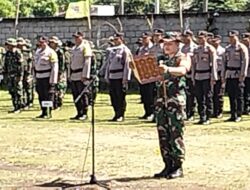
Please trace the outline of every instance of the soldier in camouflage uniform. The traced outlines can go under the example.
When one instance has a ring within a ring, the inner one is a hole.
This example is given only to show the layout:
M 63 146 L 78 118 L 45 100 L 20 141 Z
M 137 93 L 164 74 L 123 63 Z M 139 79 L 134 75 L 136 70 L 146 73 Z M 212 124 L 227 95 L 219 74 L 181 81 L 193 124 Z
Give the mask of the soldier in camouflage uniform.
M 6 42 L 6 48 L 7 48 L 5 57 L 4 62 L 4 72 L 7 77 L 7 84 L 9 92 L 11 96 L 13 105 L 14 107 L 13 111 L 10 111 L 10 113 L 20 113 L 22 106 L 22 87 L 23 69 L 22 64 L 23 60 L 22 53 L 16 48 L 17 44 L 15 39 L 11 38 L 8 38 Z
M 181 177 L 183 177 L 182 163 L 184 159 L 185 153 L 185 149 L 183 139 L 184 126 L 185 93 L 185 75 L 190 69 L 191 65 L 191 61 L 189 56 L 181 53 L 179 48 L 179 44 L 180 40 L 176 36 L 172 35 L 164 38 L 164 47 L 163 49 L 165 56 L 159 59 L 159 64 L 163 71 L 163 80 L 157 84 L 158 90 L 158 95 L 156 103 L 156 114 L 157 128 L 159 136 L 160 148 L 162 157 L 165 164 L 165 168 L 159 173 L 155 174 L 155 178 L 164 177 L 171 179 Z
M 24 109 L 29 109 L 30 105 L 31 107 L 33 103 L 33 88 L 32 69 L 32 55 L 31 50 L 26 47 L 29 45 L 27 45 L 25 40 L 21 37 L 17 39 L 17 48 L 22 52 L 23 58 L 23 94 L 22 105 Z
M 56 85 L 56 90 L 54 100 L 54 109 L 61 109 L 61 108 L 63 104 L 63 99 L 66 92 L 67 86 L 67 73 L 65 59 L 65 55 L 63 51 L 59 46 L 60 41 L 58 37 L 56 36 L 52 36 L 49 40 L 49 46 L 57 53 L 59 69 L 58 77 L 58 81 Z

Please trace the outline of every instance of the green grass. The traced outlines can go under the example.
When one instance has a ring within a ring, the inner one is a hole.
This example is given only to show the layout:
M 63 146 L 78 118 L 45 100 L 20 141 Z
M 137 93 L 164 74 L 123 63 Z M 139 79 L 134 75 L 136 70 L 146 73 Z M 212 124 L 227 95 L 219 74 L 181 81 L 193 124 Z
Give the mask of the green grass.
M 211 125 L 207 126 L 195 125 L 187 122 L 185 133 L 185 137 L 187 153 L 184 165 L 185 173 L 185 178 L 172 181 L 162 180 L 146 179 L 163 168 L 159 152 L 157 132 L 154 124 L 139 120 L 136 117 L 143 115 L 142 105 L 138 104 L 140 96 L 131 94 L 126 97 L 128 105 L 125 123 L 111 123 L 106 120 L 113 118 L 113 111 L 107 94 L 99 94 L 95 108 L 96 124 L 96 168 L 98 178 L 107 182 L 115 189 L 236 189 L 250 189 L 250 121 L 250 117 L 244 116 L 243 121 L 239 123 L 228 123 L 222 122 L 229 116 L 227 115 L 221 120 L 213 119 Z M 34 108 L 28 111 L 24 111 L 20 114 L 7 114 L 11 107 L 10 97 L 6 91 L 0 91 L 0 187 L 18 186 L 23 187 L 32 186 L 41 183 L 55 179 L 59 177 L 76 182 L 88 180 L 91 170 L 91 158 L 89 150 L 84 170 L 83 165 L 91 125 L 90 120 L 83 122 L 69 120 L 75 113 L 71 95 L 66 96 L 62 111 L 53 111 L 53 118 L 49 120 L 38 119 L 34 118 L 41 113 L 36 100 Z M 224 110 L 229 111 L 227 97 Z M 140 179 L 145 175 L 145 179 Z

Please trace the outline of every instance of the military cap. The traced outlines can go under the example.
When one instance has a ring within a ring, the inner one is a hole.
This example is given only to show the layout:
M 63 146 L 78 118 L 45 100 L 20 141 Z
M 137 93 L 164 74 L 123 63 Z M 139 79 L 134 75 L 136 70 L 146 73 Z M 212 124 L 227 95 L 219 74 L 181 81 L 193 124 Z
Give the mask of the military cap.
M 207 32 L 207 37 L 212 38 L 214 38 L 214 34 L 211 32 Z
M 26 43 L 27 42 L 23 39 L 25 38 L 19 37 L 17 40 L 17 45 L 25 45 Z
M 149 32 L 143 32 L 141 37 L 144 38 L 151 37 L 153 35 Z
M 250 38 L 250 33 L 248 32 L 246 33 L 242 33 L 242 37 L 243 39 L 246 38 Z
M 32 44 L 30 40 L 29 39 L 25 39 L 25 46 L 28 48 L 32 48 Z
M 214 39 L 213 37 L 212 41 L 215 42 L 222 39 L 222 36 L 218 35 L 214 35 Z
M 5 43 L 7 45 L 16 46 L 17 44 L 16 39 L 12 38 L 8 38 Z
M 49 38 L 49 42 L 51 42 L 57 44 L 59 43 L 59 38 L 57 36 L 53 36 Z
M 113 34 L 114 39 L 117 38 L 121 38 L 121 40 L 124 36 L 124 33 L 118 32 L 117 32 Z
M 199 31 L 197 36 L 200 37 L 207 37 L 208 33 L 205 31 Z
M 173 32 L 166 32 L 164 38 L 160 41 L 163 42 L 168 42 L 172 41 L 181 42 L 181 39 L 179 35 L 177 34 L 179 33 Z
M 47 43 L 48 41 L 47 37 L 43 36 L 42 36 L 37 40 L 41 43 Z
M 188 36 L 188 35 L 192 36 L 193 34 L 194 33 L 190 30 L 185 30 L 182 35 L 184 36 Z
M 84 34 L 81 32 L 76 32 L 71 36 L 76 37 L 84 37 Z
M 239 31 L 236 30 L 232 30 L 228 32 L 228 36 L 231 37 L 235 36 L 239 36 Z
M 138 41 L 137 39 L 136 44 L 142 44 L 142 38 L 138 38 Z
M 164 34 L 164 30 L 159 28 L 157 28 L 153 30 L 153 33 L 156 34 Z

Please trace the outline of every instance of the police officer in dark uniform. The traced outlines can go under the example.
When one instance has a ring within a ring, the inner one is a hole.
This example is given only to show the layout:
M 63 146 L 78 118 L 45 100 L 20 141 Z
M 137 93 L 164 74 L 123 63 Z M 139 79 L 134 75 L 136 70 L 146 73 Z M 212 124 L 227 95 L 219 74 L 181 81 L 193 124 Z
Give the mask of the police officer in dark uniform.
M 35 61 L 34 65 L 36 82 L 36 90 L 38 94 L 39 102 L 41 107 L 42 113 L 36 118 L 43 118 L 47 119 L 51 118 L 51 110 L 53 106 L 49 108 L 45 107 L 44 108 L 43 102 L 46 101 L 52 101 L 51 96 L 52 93 L 54 93 L 58 78 L 58 60 L 56 52 L 51 48 L 48 45 L 48 41 L 46 37 L 43 36 L 38 39 L 38 47 L 40 47 L 36 50 L 35 57 Z
M 195 109 L 196 105 L 195 96 L 195 92 L 193 83 L 191 75 L 192 74 L 190 70 L 186 75 L 186 97 L 187 95 L 186 110 L 187 120 L 191 121 L 194 120 Z M 191 30 L 187 30 L 183 32 L 182 36 L 182 40 L 184 44 L 181 49 L 181 52 L 188 55 L 193 59 L 194 51 L 197 47 L 197 44 L 194 43 L 193 38 L 193 33 Z M 192 69 L 192 64 L 191 67 Z
M 192 81 L 193 79 L 198 105 L 198 110 L 200 117 L 200 121 L 197 123 L 200 124 L 206 125 L 210 123 L 210 118 L 212 114 L 212 88 L 218 78 L 217 73 L 216 51 L 214 47 L 207 43 L 207 32 L 205 31 L 199 31 L 198 36 L 198 41 L 199 45 L 194 51 L 193 63 L 192 72 Z
M 109 83 L 110 93 L 111 102 L 115 113 L 115 116 L 109 121 L 122 122 L 124 119 L 126 107 L 126 91 L 128 87 L 128 82 L 131 78 L 131 73 L 130 64 L 132 60 L 132 55 L 130 51 L 126 45 L 124 43 L 124 34 L 122 33 L 116 33 L 113 35 L 114 39 L 114 47 L 107 48 L 109 53 L 108 52 L 107 58 L 105 78 L 108 83 Z
M 230 104 L 231 116 L 227 121 L 232 121 L 237 122 L 241 121 L 241 118 L 243 110 L 244 100 L 243 101 L 244 82 L 247 75 L 249 60 L 248 50 L 246 46 L 239 41 L 239 32 L 235 30 L 233 30 L 228 33 L 229 39 L 229 44 L 226 48 L 225 57 L 225 62 L 226 60 L 225 66 L 223 70 L 223 82 L 226 82 L 226 89 L 228 93 L 229 97 Z
M 154 119 L 154 94 L 155 82 L 151 82 L 151 83 L 144 84 L 140 84 L 140 90 L 142 102 L 144 106 L 144 110 L 145 112 L 143 116 L 138 118 L 141 119 L 146 119 L 149 121 L 153 121 Z M 151 40 L 152 36 L 149 32 L 144 32 L 142 35 L 142 46 L 139 48 L 138 53 L 137 55 L 141 56 L 150 54 L 154 54 L 153 50 L 153 46 L 154 46 Z
M 74 101 L 78 98 L 82 91 L 85 91 L 82 95 L 78 102 L 75 102 L 75 106 L 77 111 L 77 113 L 75 117 L 69 118 L 72 120 L 86 120 L 87 118 L 87 113 L 89 104 L 88 93 L 87 89 L 86 88 L 89 83 L 91 70 L 91 63 L 92 51 L 89 42 L 85 39 L 84 38 L 84 34 L 81 32 L 76 32 L 73 36 L 75 40 L 75 45 L 71 50 L 72 58 L 71 56 L 70 71 L 71 69 L 70 74 L 71 88 Z

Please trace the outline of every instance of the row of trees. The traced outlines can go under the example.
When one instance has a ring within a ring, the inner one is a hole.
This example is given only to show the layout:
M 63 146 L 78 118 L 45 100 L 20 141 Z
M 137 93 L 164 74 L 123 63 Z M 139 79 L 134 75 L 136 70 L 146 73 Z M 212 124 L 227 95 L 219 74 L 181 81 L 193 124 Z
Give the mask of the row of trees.
M 53 16 L 57 14 L 66 10 L 69 3 L 78 0 L 20 0 L 20 17 L 45 16 Z M 210 10 L 227 11 L 239 11 L 250 10 L 250 2 L 247 0 L 209 0 L 209 6 L 208 6 Z M 125 0 L 125 10 L 125 14 L 149 14 L 154 12 L 154 4 L 155 0 Z M 16 5 L 17 0 L 0 0 L 0 17 L 15 17 Z M 160 0 L 160 13 L 172 13 L 178 11 L 178 0 Z M 183 4 L 184 11 L 201 11 L 203 4 L 203 0 L 182 0 Z M 119 0 L 90 0 L 91 4 L 108 5 L 114 5 L 118 14 L 119 10 Z

